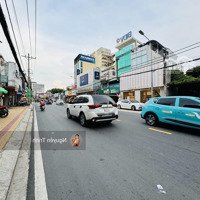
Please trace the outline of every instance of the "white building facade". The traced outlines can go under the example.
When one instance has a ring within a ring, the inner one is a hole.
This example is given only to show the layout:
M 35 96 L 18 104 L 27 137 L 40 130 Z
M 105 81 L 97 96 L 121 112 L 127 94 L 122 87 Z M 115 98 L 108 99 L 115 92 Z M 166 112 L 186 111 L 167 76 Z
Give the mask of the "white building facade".
M 147 44 L 140 45 L 136 47 L 132 50 L 131 59 L 131 71 L 127 72 L 120 75 L 120 86 L 121 96 L 124 98 L 129 98 L 129 96 L 134 97 L 135 100 L 142 102 L 146 102 L 151 96 L 151 86 L 153 81 L 153 96 L 167 96 L 167 91 L 166 86 L 170 79 L 170 75 L 169 70 L 164 69 L 164 64 L 163 60 L 166 55 L 169 54 L 170 50 L 165 48 L 158 42 L 153 40 L 146 43 Z

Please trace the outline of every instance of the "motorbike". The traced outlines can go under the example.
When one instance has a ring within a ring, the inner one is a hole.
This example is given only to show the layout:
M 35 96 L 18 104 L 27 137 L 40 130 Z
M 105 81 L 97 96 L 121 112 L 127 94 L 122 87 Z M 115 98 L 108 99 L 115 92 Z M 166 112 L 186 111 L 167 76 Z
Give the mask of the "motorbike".
M 45 105 L 40 105 L 40 110 L 43 111 L 45 110 Z
M 3 118 L 7 117 L 9 112 L 7 108 L 5 107 L 7 106 L 0 106 L 0 117 Z

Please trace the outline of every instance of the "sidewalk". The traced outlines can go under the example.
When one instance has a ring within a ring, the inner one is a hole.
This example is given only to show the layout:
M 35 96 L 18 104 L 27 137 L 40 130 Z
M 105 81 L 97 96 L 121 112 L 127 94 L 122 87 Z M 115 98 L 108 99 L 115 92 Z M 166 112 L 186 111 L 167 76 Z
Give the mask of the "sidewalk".
M 1 151 L 9 140 L 15 130 L 24 116 L 26 112 L 29 107 L 30 106 L 25 106 L 27 107 L 14 107 L 9 109 L 9 115 L 5 118 L 0 118 L 0 151 Z
M 24 200 L 26 199 L 26 191 L 28 179 L 29 163 L 30 150 L 31 140 L 31 134 L 33 122 L 33 105 L 25 107 L 16 107 L 9 110 L 10 112 L 8 117 L 3 119 L 0 118 L 0 145 L 4 148 L 0 150 L 0 200 L 13 200 L 17 199 Z

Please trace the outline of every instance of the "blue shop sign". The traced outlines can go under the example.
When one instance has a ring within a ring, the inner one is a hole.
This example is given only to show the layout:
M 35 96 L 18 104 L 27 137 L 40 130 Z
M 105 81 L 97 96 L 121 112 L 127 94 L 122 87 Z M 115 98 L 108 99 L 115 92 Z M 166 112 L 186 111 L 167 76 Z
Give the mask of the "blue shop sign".
M 117 39 L 116 42 L 119 43 L 120 43 L 126 40 L 131 37 L 132 37 L 132 31 L 129 32 L 123 36 Z
M 80 86 L 83 86 L 88 84 L 88 74 L 87 74 L 80 76 Z
M 80 60 L 85 61 L 86 62 L 95 63 L 95 58 L 93 57 L 81 54 L 80 55 L 79 61 Z

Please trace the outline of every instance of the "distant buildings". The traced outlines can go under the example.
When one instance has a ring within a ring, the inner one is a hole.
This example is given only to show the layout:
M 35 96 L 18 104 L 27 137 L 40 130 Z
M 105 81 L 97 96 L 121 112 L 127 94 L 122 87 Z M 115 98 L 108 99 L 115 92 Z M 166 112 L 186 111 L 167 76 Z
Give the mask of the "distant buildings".
M 80 54 L 74 59 L 74 84 L 77 85 L 77 75 L 81 74 L 93 69 L 95 66 L 95 58 L 91 56 Z
M 157 41 L 153 40 L 143 44 L 132 36 L 132 32 L 131 31 L 121 37 L 117 38 L 116 43 L 117 50 L 114 54 L 108 49 L 101 47 L 89 55 L 78 54 L 74 61 L 74 87 L 77 91 L 77 94 L 86 93 L 95 93 L 112 95 L 116 95 L 124 99 L 137 100 L 141 102 L 146 102 L 151 96 L 151 88 L 153 85 L 153 96 L 166 96 L 168 93 L 167 85 L 170 81 L 170 70 L 164 68 L 164 58 L 173 54 L 172 52 Z M 95 71 L 100 72 L 100 79 L 96 79 L 95 75 Z
M 1 59 L 0 72 L 0 86 L 5 88 L 8 92 L 8 94 L 4 95 L 3 102 L 4 105 L 8 105 L 10 106 L 17 105 L 22 96 L 25 95 L 26 91 L 25 90 L 25 82 L 22 76 L 16 63 L 12 62 L 6 62 Z
M 31 85 L 32 85 L 32 89 L 33 97 L 38 97 L 40 95 L 44 95 L 45 91 L 45 85 L 44 84 L 40 84 L 36 82 L 32 82 Z

